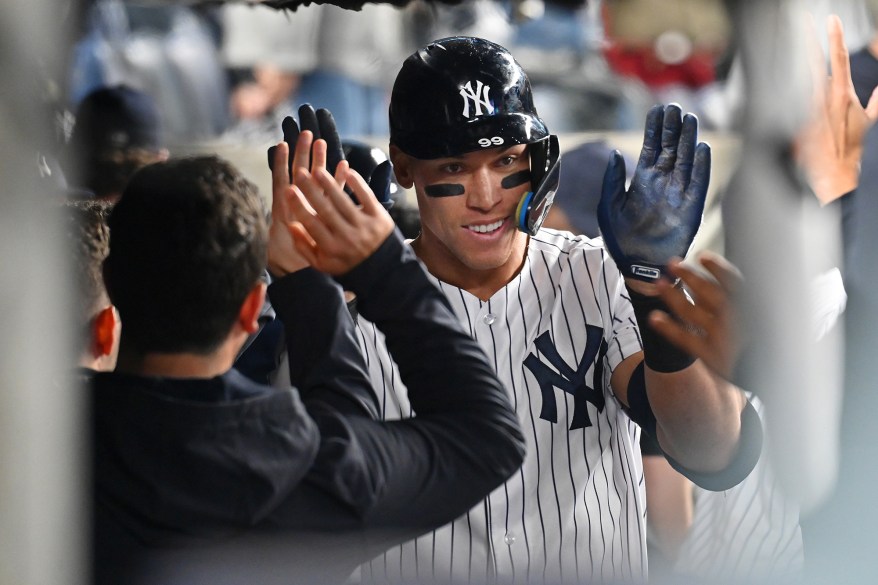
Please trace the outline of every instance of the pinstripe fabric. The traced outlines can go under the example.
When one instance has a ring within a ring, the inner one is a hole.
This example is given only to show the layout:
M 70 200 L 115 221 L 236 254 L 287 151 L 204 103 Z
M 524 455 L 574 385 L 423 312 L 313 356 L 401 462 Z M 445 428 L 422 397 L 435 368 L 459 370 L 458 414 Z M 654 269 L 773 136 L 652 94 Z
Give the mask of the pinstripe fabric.
M 465 516 L 451 524 L 383 554 L 361 571 L 365 582 L 550 583 L 646 579 L 645 510 L 638 427 L 627 418 L 609 388 L 609 376 L 618 363 L 641 348 L 630 303 L 622 295 L 625 290 L 619 272 L 599 241 L 545 229 L 529 242 L 526 263 L 518 276 L 485 302 L 456 287 L 437 281 L 465 327 L 480 343 L 509 392 L 528 440 L 528 455 L 521 470 Z M 360 319 L 361 340 L 387 419 L 411 415 L 398 375 L 373 325 Z M 545 395 L 535 371 L 564 385 L 567 378 L 578 380 L 580 394 L 554 387 Z
M 800 576 L 803 568 L 803 545 L 797 504 L 785 499 L 778 483 L 771 470 L 769 458 L 763 454 L 756 467 L 742 483 L 724 492 L 708 492 L 694 486 L 696 500 L 692 526 L 681 548 L 675 567 L 677 573 L 727 582 L 776 582 Z M 762 404 L 757 397 L 748 396 L 761 417 L 765 416 Z

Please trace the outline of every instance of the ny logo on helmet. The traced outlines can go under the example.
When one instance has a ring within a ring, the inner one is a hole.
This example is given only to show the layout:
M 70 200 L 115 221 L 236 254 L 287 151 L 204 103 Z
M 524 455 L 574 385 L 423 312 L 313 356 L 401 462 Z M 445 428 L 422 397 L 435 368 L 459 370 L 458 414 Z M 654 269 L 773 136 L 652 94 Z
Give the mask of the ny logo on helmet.
M 470 118 L 470 104 L 472 101 L 475 116 L 480 116 L 484 114 L 494 114 L 494 107 L 489 98 L 489 94 L 490 86 L 484 85 L 481 81 L 477 81 L 475 90 L 473 89 L 471 81 L 468 81 L 465 86 L 461 87 L 460 94 L 464 101 L 464 105 L 462 115 L 467 118 Z M 485 111 L 482 111 L 483 106 Z

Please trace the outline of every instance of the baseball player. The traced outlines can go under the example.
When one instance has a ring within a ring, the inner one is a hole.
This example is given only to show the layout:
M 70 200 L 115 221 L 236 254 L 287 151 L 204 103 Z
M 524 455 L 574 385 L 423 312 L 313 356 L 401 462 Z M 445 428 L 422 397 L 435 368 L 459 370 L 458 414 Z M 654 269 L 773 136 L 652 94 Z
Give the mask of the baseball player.
M 645 327 L 650 310 L 661 307 L 653 286 L 670 257 L 685 255 L 700 223 L 710 168 L 709 147 L 696 143 L 697 120 L 674 106 L 654 108 L 648 116 L 643 150 L 630 189 L 625 188 L 624 161 L 614 153 L 605 177 L 599 215 L 605 242 L 540 228 L 557 186 L 558 144 L 537 114 L 526 74 L 504 48 L 479 38 L 455 37 L 434 42 L 408 57 L 396 79 L 390 106 L 390 152 L 399 184 L 416 190 L 423 230 L 411 244 L 471 335 L 481 344 L 512 398 L 526 434 L 529 452 L 520 472 L 463 517 L 441 529 L 388 552 L 362 568 L 364 581 L 549 582 L 640 580 L 646 578 L 645 509 L 638 438 L 641 426 L 653 434 L 673 465 L 703 487 L 722 490 L 745 477 L 757 460 L 762 431 L 755 413 L 741 392 Z M 360 318 L 361 340 L 386 419 L 413 414 L 379 331 Z
M 656 437 L 671 464 L 706 489 L 723 489 L 740 481 L 755 466 L 762 440 L 758 417 L 742 393 L 645 326 L 651 310 L 664 308 L 654 286 L 671 256 L 685 256 L 700 223 L 710 168 L 709 147 L 696 143 L 697 120 L 674 106 L 653 108 L 648 116 L 644 147 L 629 190 L 625 188 L 624 161 L 615 153 L 605 176 L 599 216 L 605 242 L 540 228 L 558 183 L 558 142 L 536 113 L 527 76 L 507 50 L 481 38 L 455 37 L 434 42 L 407 58 L 394 84 L 390 110 L 390 154 L 400 186 L 416 190 L 423 230 L 411 245 L 467 330 L 482 346 L 510 395 L 524 429 L 529 450 L 522 470 L 457 521 L 385 553 L 361 569 L 364 582 L 571 582 L 645 579 L 646 572 L 644 492 L 638 440 L 641 426 Z M 414 414 L 380 331 L 360 317 L 359 334 L 384 418 L 404 418 Z M 430 338 L 424 338 L 421 352 L 431 352 Z

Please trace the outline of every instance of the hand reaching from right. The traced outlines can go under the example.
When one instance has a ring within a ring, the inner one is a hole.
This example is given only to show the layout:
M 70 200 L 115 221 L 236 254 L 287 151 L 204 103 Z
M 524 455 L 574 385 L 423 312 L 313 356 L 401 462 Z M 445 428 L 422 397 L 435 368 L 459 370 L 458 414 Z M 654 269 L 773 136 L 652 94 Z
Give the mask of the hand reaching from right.
M 830 65 L 830 77 L 826 76 L 825 58 L 817 40 L 813 24 L 809 26 L 809 36 L 811 73 L 813 86 L 812 105 L 809 119 L 796 141 L 796 149 L 799 161 L 820 203 L 824 205 L 855 189 L 858 183 L 865 134 L 878 117 L 878 89 L 872 95 L 865 109 L 861 106 L 852 81 L 848 51 L 845 45 L 842 24 L 838 16 L 832 15 L 828 22 Z
M 699 262 L 711 276 L 701 274 L 677 261 L 669 262 L 668 269 L 672 276 L 680 279 L 691 293 L 695 303 L 690 303 L 683 292 L 665 280 L 658 282 L 659 294 L 675 317 L 660 311 L 652 311 L 649 320 L 651 326 L 672 343 L 689 354 L 700 359 L 719 376 L 729 381 L 741 350 L 741 334 L 736 313 L 735 296 L 742 283 L 742 277 L 737 268 L 722 257 L 705 251 L 699 258 Z

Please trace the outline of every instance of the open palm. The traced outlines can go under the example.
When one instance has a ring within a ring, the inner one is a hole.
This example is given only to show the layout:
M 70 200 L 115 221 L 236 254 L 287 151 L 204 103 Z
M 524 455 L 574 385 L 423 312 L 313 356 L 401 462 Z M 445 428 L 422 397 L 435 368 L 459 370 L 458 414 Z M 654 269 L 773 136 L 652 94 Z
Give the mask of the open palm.
M 606 170 L 598 212 L 598 220 L 607 248 L 625 277 L 654 281 L 665 271 L 665 266 L 672 257 L 685 257 L 700 225 L 708 188 L 711 162 L 709 145 L 697 142 L 697 117 L 688 113 L 684 118 L 679 107 L 673 104 L 666 107 L 654 106 L 647 115 L 644 143 L 631 184 L 626 191 L 624 159 L 618 151 L 613 154 Z

